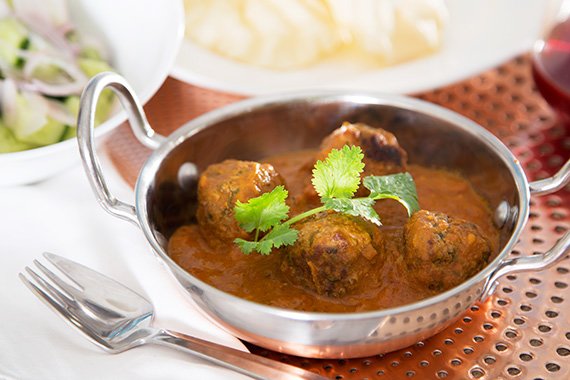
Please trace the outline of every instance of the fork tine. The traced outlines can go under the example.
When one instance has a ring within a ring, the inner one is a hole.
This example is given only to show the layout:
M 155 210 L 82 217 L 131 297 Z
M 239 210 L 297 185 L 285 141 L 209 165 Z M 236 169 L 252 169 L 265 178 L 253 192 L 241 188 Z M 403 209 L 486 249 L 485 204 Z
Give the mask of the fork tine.
M 76 319 L 69 311 L 65 303 L 59 295 L 63 295 L 59 291 L 52 287 L 28 267 L 25 268 L 31 276 L 43 286 L 47 285 L 46 291 L 42 290 L 27 278 L 23 273 L 19 273 L 19 277 L 24 284 L 43 302 L 66 320 L 71 322 L 77 326 Z
M 136 302 L 150 303 L 147 299 L 133 290 L 103 274 L 78 263 L 52 253 L 44 252 L 43 255 L 48 260 L 68 278 L 80 287 L 83 291 L 88 292 L 93 296 L 92 292 L 104 288 L 113 289 L 114 293 L 123 296 L 129 296 L 132 302 Z
M 61 300 L 56 300 L 51 296 L 47 294 L 39 288 L 27 278 L 24 274 L 20 272 L 18 276 L 22 282 L 26 285 L 30 291 L 49 306 L 59 311 L 62 306 Z M 25 270 L 29 269 L 27 266 Z
M 68 295 L 57 289 L 46 281 L 41 277 L 33 270 L 29 267 L 26 266 L 25 269 L 28 274 L 34 279 L 39 286 L 45 290 L 42 290 L 30 281 L 27 282 L 34 287 L 38 291 L 42 293 L 42 296 L 46 296 L 53 300 L 58 302 L 59 305 L 64 306 L 68 303 L 73 301 Z
M 53 265 L 58 269 L 69 279 L 79 287 L 83 287 L 80 281 L 85 282 L 85 278 L 81 278 L 81 274 L 74 276 L 70 272 L 80 272 L 82 267 L 87 270 L 91 269 L 84 267 L 80 264 L 72 261 L 61 256 L 48 252 L 43 252 L 43 256 Z
M 71 297 L 76 296 L 79 291 L 64 281 L 37 260 L 32 261 L 38 268 L 42 272 L 56 285 L 63 291 L 63 295 L 67 295 Z M 71 301 L 69 297 L 66 300 Z M 48 286 L 50 285 L 46 283 L 44 286 L 46 285 Z
M 34 295 L 51 308 L 67 322 L 74 326 L 88 337 L 92 342 L 106 350 L 110 350 L 112 348 L 103 339 L 95 334 L 91 330 L 84 328 L 80 319 L 70 311 L 67 304 L 60 296 L 68 298 L 44 280 L 31 269 L 26 266 L 26 270 L 32 278 L 42 286 L 47 286 L 45 292 L 28 279 L 23 273 L 19 273 L 20 280 L 31 290 Z

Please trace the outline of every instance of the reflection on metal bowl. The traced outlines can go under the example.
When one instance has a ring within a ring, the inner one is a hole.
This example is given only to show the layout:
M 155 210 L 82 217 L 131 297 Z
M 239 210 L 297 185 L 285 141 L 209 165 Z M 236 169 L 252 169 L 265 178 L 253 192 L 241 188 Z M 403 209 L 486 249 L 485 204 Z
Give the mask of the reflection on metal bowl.
M 483 128 L 463 117 L 437 106 L 410 98 L 377 94 L 317 93 L 301 93 L 246 100 L 209 113 L 187 123 L 167 138 L 157 135 L 152 129 L 124 79 L 115 74 L 101 74 L 90 82 L 82 98 L 78 135 L 85 169 L 102 206 L 112 214 L 140 226 L 152 248 L 194 300 L 211 319 L 240 338 L 277 351 L 308 357 L 358 357 L 396 350 L 435 334 L 451 324 L 476 301 L 493 293 L 495 280 L 509 273 L 545 268 L 563 257 L 570 246 L 570 234 L 565 235 L 552 249 L 542 255 L 507 260 L 506 256 L 516 243 L 527 218 L 530 193 L 543 194 L 557 190 L 570 180 L 568 162 L 555 177 L 529 184 L 518 162 L 501 142 Z M 254 160 L 270 155 L 316 146 L 320 140 L 346 120 L 365 123 L 393 132 L 409 155 L 410 162 L 453 170 L 467 178 L 495 211 L 495 221 L 501 229 L 501 250 L 482 271 L 462 284 L 441 294 L 412 304 L 378 311 L 340 314 L 305 312 L 281 309 L 244 300 L 210 286 L 180 268 L 166 253 L 167 238 L 178 227 L 193 220 L 195 209 L 197 175 L 209 165 L 227 158 Z M 135 134 L 143 144 L 155 150 L 142 169 L 136 187 L 136 207 L 114 198 L 108 191 L 95 154 L 92 135 L 93 111 L 99 94 L 105 86 L 113 88 L 124 100 Z

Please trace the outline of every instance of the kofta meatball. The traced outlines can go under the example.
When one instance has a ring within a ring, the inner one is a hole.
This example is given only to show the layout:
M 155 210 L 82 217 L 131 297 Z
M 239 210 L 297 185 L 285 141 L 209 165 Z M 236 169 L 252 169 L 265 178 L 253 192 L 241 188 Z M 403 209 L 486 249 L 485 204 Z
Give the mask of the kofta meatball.
M 324 161 L 332 149 L 341 149 L 344 145 L 353 146 L 358 146 L 362 149 L 364 156 L 363 161 L 365 165 L 361 178 L 372 175 L 379 176 L 405 172 L 407 163 L 407 152 L 400 147 L 396 138 L 392 133 L 379 128 L 374 128 L 362 123 L 353 124 L 345 122 L 342 126 L 323 139 L 319 151 L 316 156 L 316 160 Z M 317 200 L 318 196 L 313 186 L 309 183 L 304 190 L 304 196 L 309 202 L 313 202 Z M 370 192 L 361 185 L 355 196 L 365 196 Z
M 417 212 L 409 219 L 404 228 L 405 256 L 405 261 L 412 279 L 432 290 L 441 291 L 446 290 L 458 285 L 474 275 L 486 265 L 492 251 L 490 243 L 482 231 L 477 225 L 458 218 L 451 217 L 443 213 L 422 210 Z
M 282 272 L 294 283 L 319 294 L 334 297 L 341 297 L 357 287 L 360 281 L 365 280 L 371 269 L 371 265 L 377 256 L 377 252 L 372 243 L 372 236 L 373 230 L 360 219 L 345 215 L 333 213 L 322 213 L 293 227 L 299 231 L 298 238 L 295 244 L 285 249 L 285 257 L 281 266 Z
M 206 229 L 219 239 L 228 241 L 238 238 L 249 238 L 249 234 L 240 228 L 234 216 L 234 208 L 237 201 L 245 202 L 249 199 L 270 191 L 278 185 L 284 184 L 282 178 L 275 170 L 272 165 L 248 161 L 230 159 L 209 166 L 200 177 L 198 184 L 198 199 L 197 220 L 201 227 Z
M 318 159 L 325 159 L 332 149 L 341 149 L 344 145 L 355 146 L 360 146 L 364 155 L 365 171 L 370 175 L 384 175 L 397 173 L 406 171 L 407 157 L 407 153 L 400 147 L 396 138 L 393 134 L 383 129 L 371 127 L 365 124 L 359 123 L 353 124 L 345 122 L 342 126 L 334 131 L 322 141 L 319 154 Z

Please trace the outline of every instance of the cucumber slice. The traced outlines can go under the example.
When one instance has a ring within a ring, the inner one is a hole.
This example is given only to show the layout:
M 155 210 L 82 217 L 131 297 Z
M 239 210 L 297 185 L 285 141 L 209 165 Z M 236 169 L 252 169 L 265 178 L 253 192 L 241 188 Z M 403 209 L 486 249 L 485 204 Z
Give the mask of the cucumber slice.
M 101 55 L 98 50 L 94 47 L 90 46 L 87 46 L 80 52 L 80 56 L 84 58 L 92 59 L 101 61 L 102 59 Z
M 47 122 L 39 129 L 33 133 L 23 137 L 19 137 L 21 141 L 32 144 L 40 145 L 40 146 L 53 144 L 62 140 L 67 127 L 66 125 L 59 122 L 47 116 Z
M 79 110 L 80 98 L 79 96 L 70 96 L 66 98 L 65 98 L 63 102 L 65 107 L 76 120 L 78 115 Z
M 107 90 L 102 91 L 101 95 L 98 101 L 95 117 L 95 124 L 96 126 L 102 123 L 108 119 L 113 108 L 115 101 L 115 94 L 109 89 L 105 89 Z
M 95 127 L 106 121 L 112 110 L 115 102 L 115 94 L 111 90 L 107 89 L 102 92 L 97 105 L 95 117 Z M 64 105 L 75 119 L 77 119 L 79 108 L 80 100 L 79 96 L 69 96 L 64 101 Z M 75 126 L 70 126 L 71 131 L 67 132 L 64 136 L 64 139 L 76 136 L 76 130 Z
M 48 64 L 45 64 L 36 66 L 31 74 L 31 76 L 35 79 L 48 83 L 56 83 L 58 79 L 59 79 L 65 76 L 65 72 L 59 67 L 55 65 Z
M 77 128 L 75 127 L 67 126 L 62 137 L 62 141 L 67 140 L 73 138 L 75 138 L 77 134 Z
M 13 133 L 11 129 L 8 128 L 1 124 L 0 125 L 0 153 L 8 153 L 21 151 L 31 149 L 37 146 L 34 145 L 17 140 Z
M 115 94 L 111 90 L 107 89 L 102 92 L 97 105 L 95 117 L 95 125 L 98 126 L 107 119 L 111 112 L 113 108 L 115 101 Z M 69 111 L 74 118 L 77 119 L 79 108 L 80 100 L 79 96 L 68 96 L 64 101 L 64 105 Z M 75 129 L 73 126 L 71 129 Z
M 55 143 L 60 141 L 65 131 L 65 125 L 47 116 L 47 104 L 45 99 L 39 95 L 34 93 L 25 92 L 16 94 L 15 108 L 9 113 L 5 112 L 4 117 L 5 126 L 12 130 L 16 138 L 22 142 L 38 145 L 46 145 Z
M 105 121 L 109 116 L 113 108 L 115 101 L 115 94 L 109 89 L 107 89 L 102 92 L 97 105 L 95 117 L 95 124 L 96 126 L 100 124 Z M 77 118 L 79 109 L 79 96 L 69 96 L 64 101 L 65 106 L 75 118 Z
M 12 18 L 6 18 L 4 19 L 0 19 L 0 39 L 3 43 L 0 52 L 0 59 L 15 67 L 19 62 L 19 56 L 17 51 L 25 46 L 28 40 L 26 28 L 18 21 Z
M 91 77 L 101 72 L 108 71 L 114 71 L 107 62 L 98 59 L 88 58 L 77 58 L 77 62 L 81 70 L 89 77 Z

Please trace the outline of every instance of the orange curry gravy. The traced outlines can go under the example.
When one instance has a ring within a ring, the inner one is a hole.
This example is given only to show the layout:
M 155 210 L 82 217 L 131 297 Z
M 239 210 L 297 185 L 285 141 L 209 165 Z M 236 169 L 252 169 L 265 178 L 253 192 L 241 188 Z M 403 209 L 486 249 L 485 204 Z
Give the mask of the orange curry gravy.
M 381 200 L 375 207 L 384 225 L 380 229 L 385 248 L 385 260 L 377 260 L 376 276 L 371 276 L 365 284 L 350 294 L 339 298 L 322 296 L 291 283 L 280 271 L 282 257 L 277 250 L 267 257 L 256 253 L 245 255 L 232 243 L 213 242 L 208 233 L 196 224 L 180 227 L 170 239 L 168 250 L 172 258 L 187 271 L 203 281 L 217 288 L 248 300 L 284 308 L 310 311 L 333 312 L 349 312 L 381 309 L 411 303 L 435 294 L 435 292 L 415 284 L 414 278 L 400 268 L 406 266 L 398 265 L 402 258 L 400 251 L 403 244 L 403 228 L 408 216 L 400 204 L 392 200 Z M 486 203 L 465 179 L 451 172 L 412 165 L 407 166 L 416 183 L 421 209 L 443 212 L 451 216 L 461 218 L 479 225 L 488 238 L 495 254 L 499 243 L 499 232 L 493 225 L 491 213 Z M 271 163 L 284 179 L 288 190 L 292 215 L 320 205 L 307 200 L 302 195 L 310 181 L 316 151 L 301 151 L 268 158 L 266 162 Z

